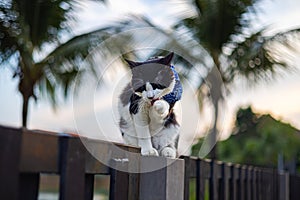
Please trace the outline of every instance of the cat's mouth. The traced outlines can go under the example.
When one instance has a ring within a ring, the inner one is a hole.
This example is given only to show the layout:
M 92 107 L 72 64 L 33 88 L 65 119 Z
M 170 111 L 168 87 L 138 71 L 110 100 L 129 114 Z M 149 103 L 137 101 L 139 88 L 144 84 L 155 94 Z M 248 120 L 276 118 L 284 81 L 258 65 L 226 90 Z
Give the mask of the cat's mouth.
M 152 107 L 155 102 L 156 101 L 161 99 L 159 98 L 153 98 L 150 103 L 151 103 L 151 105 Z

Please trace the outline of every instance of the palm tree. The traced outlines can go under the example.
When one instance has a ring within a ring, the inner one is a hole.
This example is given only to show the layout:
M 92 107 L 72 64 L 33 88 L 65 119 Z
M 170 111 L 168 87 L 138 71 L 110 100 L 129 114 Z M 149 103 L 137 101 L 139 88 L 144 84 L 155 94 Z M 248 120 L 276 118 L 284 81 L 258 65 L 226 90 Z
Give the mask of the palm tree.
M 218 0 L 214 1 L 206 0 L 194 0 L 192 5 L 196 8 L 198 15 L 187 18 L 183 20 L 175 26 L 176 30 L 184 29 L 207 50 L 214 63 L 214 67 L 210 72 L 207 77 L 211 90 L 211 101 L 214 106 L 214 124 L 208 138 L 211 147 L 216 144 L 218 132 L 217 127 L 217 121 L 219 114 L 219 107 L 224 98 L 226 91 L 236 79 L 238 77 L 245 77 L 250 83 L 254 83 L 258 80 L 262 80 L 269 79 L 272 74 L 279 68 L 287 68 L 289 64 L 289 60 L 279 55 L 284 55 L 279 51 L 288 49 L 293 51 L 292 42 L 299 33 L 300 29 L 295 29 L 266 36 L 267 26 L 257 30 L 252 30 L 251 27 L 255 18 L 257 12 L 259 0 Z M 215 159 L 215 146 L 210 153 L 210 158 Z M 199 89 L 200 91 L 204 84 L 200 84 Z M 278 47 L 274 48 L 275 44 Z
M 8 0 L 0 2 L 0 66 L 8 66 L 13 72 L 13 77 L 19 79 L 18 89 L 21 94 L 23 99 L 22 120 L 22 126 L 26 128 L 27 124 L 28 105 L 31 98 L 38 100 L 38 95 L 43 94 L 50 99 L 54 106 L 56 105 L 58 93 L 62 92 L 66 98 L 70 90 L 75 83 L 75 78 L 87 69 L 80 67 L 92 48 L 96 46 L 104 40 L 114 34 L 125 29 L 126 24 L 119 24 L 115 26 L 102 28 L 82 35 L 72 36 L 70 29 L 70 22 L 76 20 L 73 15 L 80 2 L 76 0 L 60 0 L 54 1 L 46 0 L 42 1 L 34 0 Z M 63 43 L 61 40 L 62 34 L 72 37 Z M 90 65 L 86 65 L 94 74 L 96 70 L 94 66 Z M 48 54 L 49 49 L 53 49 Z M 121 48 L 123 45 L 117 45 Z
M 26 128 L 27 122 L 29 101 L 32 99 L 38 100 L 41 94 L 45 95 L 52 103 L 55 108 L 58 96 L 62 92 L 65 98 L 69 95 L 70 89 L 74 88 L 75 83 L 80 83 L 79 79 L 84 71 L 90 71 L 95 74 L 97 71 L 96 66 L 92 64 L 85 64 L 86 68 L 81 67 L 88 57 L 92 59 L 91 52 L 102 42 L 113 35 L 119 33 L 138 27 L 142 27 L 149 26 L 146 21 L 140 20 L 125 20 L 97 30 L 80 35 L 72 36 L 70 25 L 75 19 L 73 14 L 79 6 L 80 2 L 76 0 L 60 0 L 54 1 L 46 0 L 42 1 L 34 0 L 9 0 L 0 2 L 0 67 L 9 67 L 13 72 L 13 78 L 19 79 L 18 90 L 23 97 L 22 116 L 22 126 Z M 99 50 L 108 54 L 117 54 L 129 49 L 130 42 L 133 36 L 130 33 L 122 35 L 121 39 L 110 40 L 110 44 Z M 61 40 L 62 34 L 67 35 L 71 38 L 65 42 Z M 100 3 L 105 0 L 99 0 Z

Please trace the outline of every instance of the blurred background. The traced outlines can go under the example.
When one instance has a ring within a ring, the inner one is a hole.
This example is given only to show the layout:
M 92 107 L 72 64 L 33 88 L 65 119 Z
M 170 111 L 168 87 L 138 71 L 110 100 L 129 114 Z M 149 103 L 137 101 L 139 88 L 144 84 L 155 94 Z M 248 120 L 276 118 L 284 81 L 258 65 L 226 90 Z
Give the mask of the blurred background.
M 117 126 L 118 122 L 116 107 L 118 93 L 128 79 L 128 70 L 123 61 L 123 57 L 141 61 L 155 55 L 163 55 L 173 50 L 176 54 L 173 62 L 184 84 L 184 96 L 179 110 L 182 127 L 180 142 L 180 153 L 238 163 L 274 167 L 294 173 L 300 173 L 300 69 L 300 2 L 296 0 L 215 0 L 131 0 L 127 1 L 117 0 L 58 0 L 54 1 L 42 0 L 3 0 L 0 5 L 0 124 L 15 127 L 25 126 L 31 129 L 41 129 L 60 132 L 69 132 L 111 141 L 122 142 Z

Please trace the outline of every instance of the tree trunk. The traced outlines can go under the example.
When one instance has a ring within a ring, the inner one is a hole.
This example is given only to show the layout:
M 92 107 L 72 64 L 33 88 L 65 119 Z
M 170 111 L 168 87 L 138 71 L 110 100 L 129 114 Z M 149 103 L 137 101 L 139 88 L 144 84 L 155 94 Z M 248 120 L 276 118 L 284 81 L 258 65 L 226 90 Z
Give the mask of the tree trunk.
M 23 100 L 22 115 L 22 127 L 25 127 L 26 129 L 27 125 L 28 109 L 30 96 L 21 95 L 23 96 Z
M 208 156 L 212 159 L 216 159 L 217 155 L 216 156 L 217 142 L 218 130 L 217 128 L 219 112 L 219 104 L 222 99 L 223 99 L 223 95 L 222 90 L 224 85 L 223 80 L 220 73 L 220 68 L 219 53 L 220 52 L 212 51 L 212 55 L 215 65 L 210 73 L 207 78 L 207 81 L 211 84 L 210 88 L 211 92 L 211 98 L 214 108 L 214 124 L 212 129 L 210 133 L 211 134 L 210 139 L 210 145 L 212 145 L 212 148 Z
M 211 147 L 212 145 L 212 148 L 208 156 L 211 159 L 215 160 L 217 156 L 216 154 L 217 146 L 217 140 L 218 132 L 217 127 L 219 111 L 219 101 L 215 101 L 217 102 L 214 102 L 214 110 L 215 108 L 214 116 L 215 118 L 213 127 L 211 132 L 210 141 L 209 140 Z

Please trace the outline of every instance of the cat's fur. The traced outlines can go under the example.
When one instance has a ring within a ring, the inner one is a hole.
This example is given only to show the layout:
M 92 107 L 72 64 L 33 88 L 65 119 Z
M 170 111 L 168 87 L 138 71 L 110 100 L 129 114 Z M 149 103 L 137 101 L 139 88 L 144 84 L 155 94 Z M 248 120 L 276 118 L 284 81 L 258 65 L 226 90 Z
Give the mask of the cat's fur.
M 130 67 L 131 68 L 132 76 L 131 82 L 125 87 L 120 97 L 119 109 L 120 117 L 120 123 L 119 123 L 123 138 L 126 144 L 128 144 L 141 147 L 141 155 L 160 155 L 166 157 L 175 158 L 177 154 L 177 145 L 180 127 L 176 120 L 176 116 L 173 110 L 174 105 L 181 97 L 182 87 L 177 73 L 171 63 L 173 56 L 173 52 L 165 57 L 150 59 L 144 62 L 135 62 L 126 60 Z

